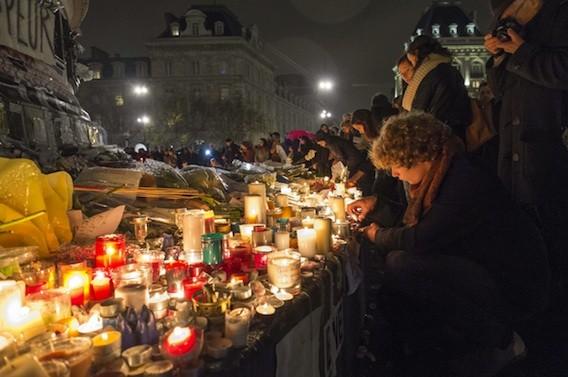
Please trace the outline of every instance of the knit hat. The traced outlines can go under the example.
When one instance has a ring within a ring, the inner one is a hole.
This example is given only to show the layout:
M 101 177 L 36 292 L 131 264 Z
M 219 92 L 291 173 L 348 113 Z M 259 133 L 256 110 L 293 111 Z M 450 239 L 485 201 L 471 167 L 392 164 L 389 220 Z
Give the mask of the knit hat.
M 502 13 L 506 10 L 507 7 L 515 1 L 516 0 L 491 0 L 491 5 L 492 11 L 493 13 L 496 18 L 500 17 Z

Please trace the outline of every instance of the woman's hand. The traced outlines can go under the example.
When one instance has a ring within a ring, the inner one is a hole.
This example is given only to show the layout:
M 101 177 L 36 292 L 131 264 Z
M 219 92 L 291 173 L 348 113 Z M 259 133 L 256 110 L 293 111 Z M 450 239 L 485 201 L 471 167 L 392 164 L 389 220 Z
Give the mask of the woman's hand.
M 379 229 L 379 227 L 376 223 L 372 223 L 372 224 L 360 230 L 370 241 L 374 242 L 376 238 L 377 233 Z
M 373 210 L 376 204 L 377 200 L 376 196 L 369 196 L 356 201 L 351 203 L 347 208 L 348 213 L 356 217 L 359 222 L 365 219 L 369 212 Z

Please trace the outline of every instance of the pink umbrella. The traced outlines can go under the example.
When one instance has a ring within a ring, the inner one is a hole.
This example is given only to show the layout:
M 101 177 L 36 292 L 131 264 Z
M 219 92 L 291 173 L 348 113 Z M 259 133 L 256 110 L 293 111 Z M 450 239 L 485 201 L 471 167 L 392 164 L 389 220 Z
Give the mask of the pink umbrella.
M 307 137 L 311 139 L 315 139 L 315 135 L 311 132 L 304 130 L 292 130 L 287 133 L 286 138 L 286 139 L 291 140 L 296 140 L 302 137 Z

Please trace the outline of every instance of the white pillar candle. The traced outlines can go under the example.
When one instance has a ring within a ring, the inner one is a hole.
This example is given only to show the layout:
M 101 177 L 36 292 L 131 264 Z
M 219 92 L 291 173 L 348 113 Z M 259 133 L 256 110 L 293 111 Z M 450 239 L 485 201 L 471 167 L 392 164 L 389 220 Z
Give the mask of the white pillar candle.
M 205 224 L 203 214 L 198 212 L 191 211 L 187 211 L 184 215 L 183 222 L 183 247 L 185 252 L 192 251 L 201 251 L 201 237 L 205 232 Z
M 313 228 L 314 226 L 314 219 L 311 217 L 309 216 L 302 220 L 302 226 L 305 228 Z
M 297 232 L 298 243 L 298 247 L 300 252 L 302 256 L 309 258 L 316 256 L 316 233 L 314 229 L 299 229 Z
M 345 199 L 342 197 L 333 197 L 329 199 L 330 205 L 335 215 L 335 219 L 340 221 L 344 221 L 346 218 Z
M 258 195 L 262 196 L 265 203 L 266 203 L 266 186 L 264 183 L 258 182 L 254 182 L 249 184 L 248 185 L 248 193 L 251 195 Z
M 246 223 L 251 224 L 255 223 L 266 224 L 266 207 L 263 196 L 258 195 L 248 195 L 244 197 L 244 211 L 245 219 Z
M 314 221 L 314 229 L 316 233 L 316 248 L 319 253 L 328 253 L 331 251 L 332 237 L 331 239 L 332 231 L 332 224 L 331 219 L 327 218 L 315 218 Z
M 290 242 L 290 233 L 286 231 L 278 231 L 275 235 L 275 240 L 276 248 L 279 250 L 284 250 L 289 248 Z
M 263 224 L 240 224 L 239 227 L 242 240 L 250 242 L 255 225 L 256 226 L 263 226 Z
M 276 206 L 280 208 L 288 207 L 289 205 L 289 199 L 287 195 L 283 194 L 279 194 L 277 195 L 276 196 Z
M 247 346 L 247 340 L 251 318 L 251 311 L 247 308 L 243 307 L 232 310 L 225 315 L 225 337 L 231 340 L 235 348 L 241 348 Z
M 149 293 L 147 287 L 143 285 L 139 284 L 133 284 L 129 285 L 126 285 L 116 289 L 115 294 L 115 298 L 123 298 L 125 307 L 129 306 L 134 308 L 138 313 L 142 310 L 143 305 L 148 306 L 149 298 Z

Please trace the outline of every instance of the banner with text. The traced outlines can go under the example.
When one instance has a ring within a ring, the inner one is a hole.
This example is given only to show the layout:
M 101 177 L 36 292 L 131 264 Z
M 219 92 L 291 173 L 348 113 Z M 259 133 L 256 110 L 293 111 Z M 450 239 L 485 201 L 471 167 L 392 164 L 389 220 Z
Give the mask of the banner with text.
M 52 65 L 55 65 L 55 49 L 54 45 L 55 15 L 51 10 L 39 6 L 39 0 L 5 0 L 0 2 L 0 45 L 8 47 Z

